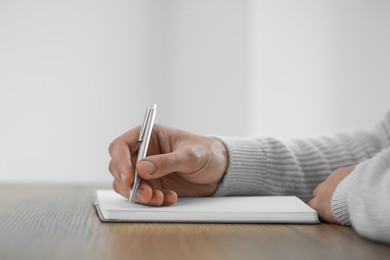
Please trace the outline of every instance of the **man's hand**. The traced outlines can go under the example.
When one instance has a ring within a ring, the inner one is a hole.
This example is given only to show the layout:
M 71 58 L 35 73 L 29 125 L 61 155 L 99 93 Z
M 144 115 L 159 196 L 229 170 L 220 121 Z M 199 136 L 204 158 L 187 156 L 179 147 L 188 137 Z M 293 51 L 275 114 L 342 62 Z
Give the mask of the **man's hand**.
M 223 143 L 216 139 L 197 135 L 179 130 L 155 124 L 149 145 L 147 157 L 136 163 L 136 158 L 139 147 L 137 140 L 140 130 L 139 126 L 127 132 L 113 141 L 109 148 L 111 159 L 109 166 L 109 170 L 114 178 L 113 185 L 114 190 L 126 198 L 129 198 L 130 189 L 134 180 L 134 166 L 136 166 L 138 173 L 142 179 L 136 194 L 136 201 L 142 203 L 157 206 L 175 204 L 178 196 L 210 196 L 215 192 L 226 170 L 228 162 L 228 157 L 226 148 Z
M 325 222 L 332 223 L 337 223 L 336 219 L 334 218 L 331 206 L 332 197 L 335 190 L 338 184 L 347 176 L 354 170 L 355 166 L 349 166 L 351 167 L 340 168 L 331 173 L 326 180 L 321 183 L 314 189 L 313 194 L 313 198 L 307 204 L 317 211 L 321 220 Z

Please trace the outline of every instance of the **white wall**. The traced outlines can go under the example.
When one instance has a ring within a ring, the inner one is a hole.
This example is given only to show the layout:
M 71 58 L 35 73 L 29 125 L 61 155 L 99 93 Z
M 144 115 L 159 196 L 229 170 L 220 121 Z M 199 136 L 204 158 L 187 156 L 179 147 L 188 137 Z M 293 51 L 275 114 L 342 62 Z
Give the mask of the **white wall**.
M 286 0 L 258 1 L 252 0 L 251 17 L 251 77 L 250 91 L 251 115 L 252 120 L 248 128 L 251 135 L 269 135 L 283 138 L 301 137 L 357 128 L 370 128 L 383 118 L 384 114 L 390 107 L 390 2 L 385 0 L 328 0 L 320 1 L 302 0 L 290 1 Z
M 249 66 L 247 49 L 248 43 L 248 10 L 246 1 L 223 0 L 201 1 L 160 1 L 161 8 L 155 18 L 163 31 L 159 35 L 161 58 L 157 60 L 157 68 L 153 75 L 158 77 L 154 88 L 157 102 L 160 106 L 159 119 L 170 125 L 199 133 L 222 133 L 232 135 L 238 135 L 247 132 L 247 113 L 249 105 L 247 101 Z
M 388 107 L 389 84 L 390 36 L 389 3 L 385 1 L 310 1 L 200 0 L 66 1 L 0 1 L 0 181 L 69 182 L 109 182 L 111 178 L 107 169 L 109 159 L 107 148 L 112 139 L 126 130 L 141 123 L 145 107 L 154 102 L 159 105 L 157 122 L 205 134 L 238 135 L 272 135 L 281 137 L 302 136 L 352 127 L 368 127 L 379 119 Z
M 107 171 L 108 158 L 107 147 L 113 138 L 141 121 L 154 83 L 150 76 L 149 69 L 154 60 L 153 50 L 153 18 L 151 10 L 155 7 L 151 1 L 123 2 L 98 1 L 8 1 L 0 0 L 0 85 L 1 89 L 0 104 L 0 179 L 7 181 L 76 181 L 84 182 L 95 181 L 105 182 L 111 179 Z

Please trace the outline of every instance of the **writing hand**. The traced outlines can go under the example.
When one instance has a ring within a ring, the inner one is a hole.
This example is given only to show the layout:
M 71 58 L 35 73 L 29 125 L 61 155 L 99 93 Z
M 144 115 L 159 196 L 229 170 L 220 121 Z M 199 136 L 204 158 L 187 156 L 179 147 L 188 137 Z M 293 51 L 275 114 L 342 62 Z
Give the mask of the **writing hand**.
M 109 146 L 109 152 L 111 156 L 111 160 L 109 164 L 109 170 L 114 178 L 113 185 L 113 189 L 124 197 L 129 198 L 130 188 L 134 179 L 134 172 L 133 165 L 136 165 L 138 173 L 142 179 L 136 194 L 136 201 L 142 203 L 158 206 L 175 204 L 178 196 L 210 196 L 215 192 L 226 170 L 228 162 L 228 158 L 227 151 L 223 143 L 216 139 L 209 137 L 197 135 L 176 129 L 160 125 L 154 125 L 148 151 L 147 157 L 136 163 L 136 157 L 139 146 L 137 140 L 140 129 L 140 127 L 135 128 L 125 133 L 121 136 L 115 139 Z

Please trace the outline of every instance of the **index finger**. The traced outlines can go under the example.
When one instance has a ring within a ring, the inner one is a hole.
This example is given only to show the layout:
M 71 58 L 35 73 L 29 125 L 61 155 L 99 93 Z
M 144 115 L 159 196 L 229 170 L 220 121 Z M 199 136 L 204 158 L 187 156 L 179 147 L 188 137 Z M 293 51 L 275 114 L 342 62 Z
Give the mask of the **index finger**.
M 125 186 L 130 186 L 132 182 L 132 178 L 129 179 L 129 176 L 133 178 L 133 169 L 131 161 L 132 159 L 131 157 L 132 149 L 137 150 L 138 141 L 137 143 L 138 136 L 138 132 L 136 128 L 127 132 L 121 136 L 117 138 L 110 144 L 109 149 L 109 153 L 112 158 L 110 164 L 110 170 L 115 179 L 121 180 L 127 185 Z
M 136 128 L 130 130 L 126 132 L 117 138 L 111 143 L 109 148 L 109 152 L 112 158 L 115 158 L 124 156 L 124 155 L 130 158 L 131 154 L 131 150 L 136 150 L 137 146 L 139 145 L 138 141 L 138 137 L 140 129 L 140 127 L 136 127 Z

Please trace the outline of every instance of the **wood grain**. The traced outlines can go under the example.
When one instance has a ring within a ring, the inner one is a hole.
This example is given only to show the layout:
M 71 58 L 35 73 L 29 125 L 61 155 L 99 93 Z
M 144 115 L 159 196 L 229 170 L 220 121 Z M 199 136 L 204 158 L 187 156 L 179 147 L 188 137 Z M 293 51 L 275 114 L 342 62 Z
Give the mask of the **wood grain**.
M 92 204 L 94 190 L 102 187 L 80 186 L 38 185 L 23 185 L 1 184 L 0 189 L 0 259 L 195 259 L 390 259 L 390 246 L 372 242 L 359 237 L 351 228 L 328 224 L 314 225 L 205 224 L 101 223 Z

